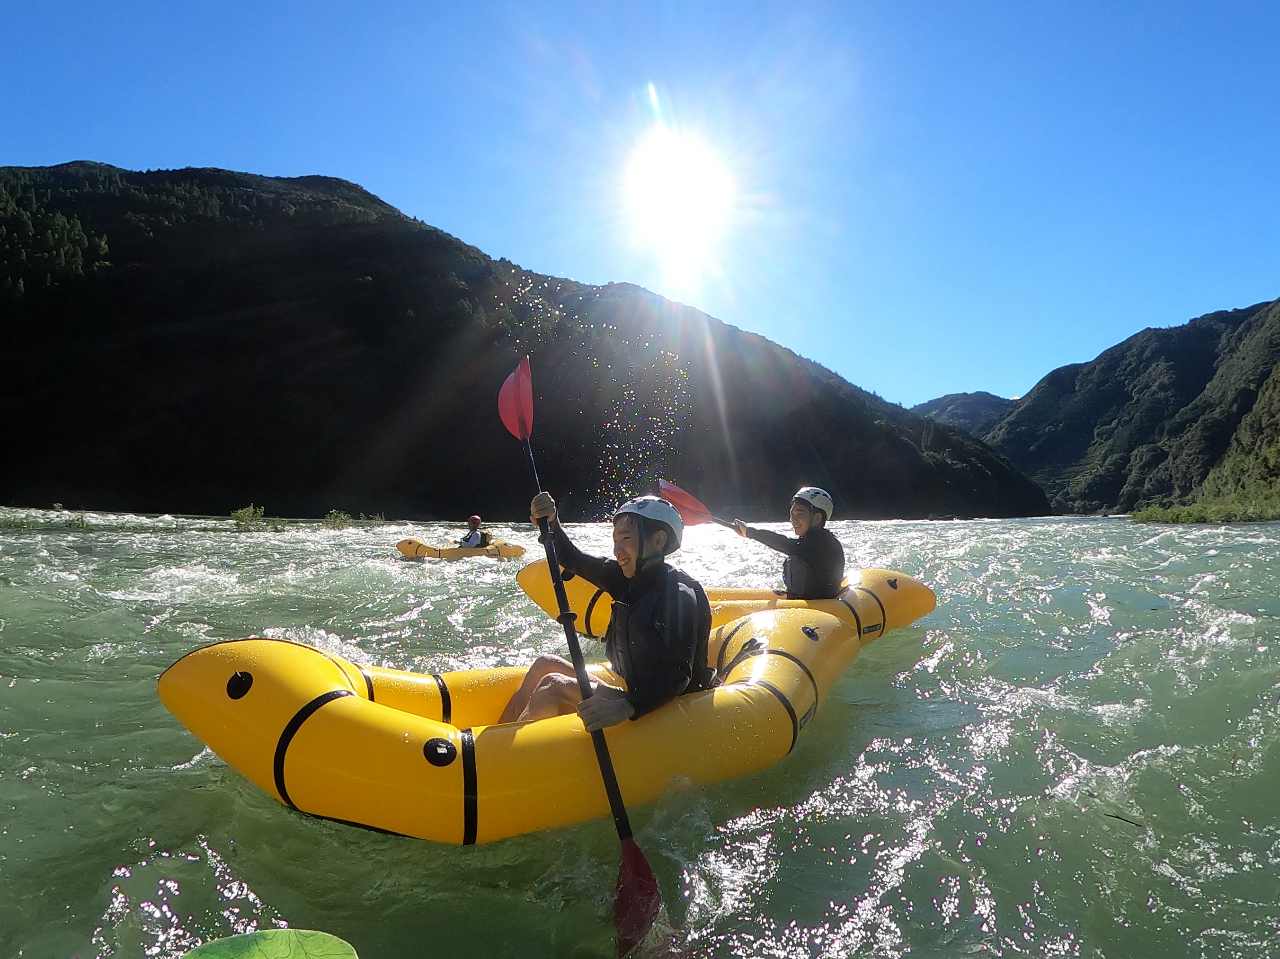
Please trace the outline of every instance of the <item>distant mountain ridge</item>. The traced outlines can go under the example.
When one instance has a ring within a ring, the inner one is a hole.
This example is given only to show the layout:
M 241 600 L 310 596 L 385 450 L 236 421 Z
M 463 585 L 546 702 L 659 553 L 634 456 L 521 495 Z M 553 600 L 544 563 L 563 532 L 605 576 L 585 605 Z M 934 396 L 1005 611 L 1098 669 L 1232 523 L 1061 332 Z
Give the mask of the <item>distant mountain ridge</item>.
M 980 435 L 981 428 L 1007 410 L 1014 401 L 986 392 L 976 392 L 948 394 L 910 408 L 911 413 L 966 430 L 976 436 Z
M 1271 498 L 1277 494 L 1280 412 L 1280 300 L 1242 309 L 1209 313 L 1178 327 L 1145 329 L 1087 363 L 1065 366 L 1050 373 L 986 429 L 982 438 L 1043 485 L 1057 510 L 1082 513 L 1127 512 L 1144 505 L 1177 505 L 1226 496 Z
M 254 502 L 273 515 L 319 516 L 332 508 L 407 517 L 483 515 L 514 520 L 527 514 L 528 488 L 519 448 L 496 418 L 497 389 L 522 355 L 532 354 L 536 403 L 535 439 L 543 484 L 556 493 L 568 518 L 598 518 L 622 496 L 670 477 L 718 510 L 748 518 L 782 517 L 793 489 L 806 482 L 828 487 L 837 501 L 836 517 L 1013 516 L 1047 512 L 1044 493 L 998 454 L 963 432 L 913 415 L 769 341 L 625 283 L 595 287 L 525 271 L 406 216 L 351 183 L 322 177 L 284 179 L 196 169 L 137 173 L 81 161 L 52 168 L 0 168 L 0 427 L 8 439 L 0 467 L 0 503 L 217 514 Z

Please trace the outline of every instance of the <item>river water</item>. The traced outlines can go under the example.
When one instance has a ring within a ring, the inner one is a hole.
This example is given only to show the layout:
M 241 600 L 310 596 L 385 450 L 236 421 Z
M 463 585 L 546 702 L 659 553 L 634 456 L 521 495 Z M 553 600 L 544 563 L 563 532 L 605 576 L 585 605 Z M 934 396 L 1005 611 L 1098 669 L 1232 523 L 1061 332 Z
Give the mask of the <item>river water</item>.
M 1135 526 L 1120 518 L 1015 521 L 834 523 L 852 566 L 885 566 L 915 575 L 938 593 L 938 611 L 865 647 L 784 762 L 758 775 L 701 789 L 677 789 L 632 813 L 639 843 L 657 873 L 666 907 L 659 935 L 641 948 L 649 956 L 1265 956 L 1280 948 L 1280 585 L 1276 561 L 1280 524 L 1202 528 Z M 610 956 L 610 899 L 618 845 L 609 820 L 464 849 L 372 833 L 291 813 L 209 754 L 156 700 L 155 677 L 183 653 L 217 640 L 262 634 L 312 643 L 358 661 L 426 671 L 520 663 L 563 647 L 559 629 L 519 593 L 513 575 L 537 548 L 528 526 L 494 530 L 531 548 L 526 560 L 402 561 L 393 544 L 407 534 L 439 542 L 459 529 L 392 524 L 335 530 L 314 523 L 246 533 L 223 521 L 0 509 L 0 955 L 34 957 L 173 957 L 209 938 L 274 925 L 320 928 L 352 941 L 364 959 L 422 956 Z M 680 564 L 708 585 L 775 585 L 779 557 L 715 526 L 689 529 Z M 604 552 L 609 530 L 598 524 L 571 528 L 582 545 Z

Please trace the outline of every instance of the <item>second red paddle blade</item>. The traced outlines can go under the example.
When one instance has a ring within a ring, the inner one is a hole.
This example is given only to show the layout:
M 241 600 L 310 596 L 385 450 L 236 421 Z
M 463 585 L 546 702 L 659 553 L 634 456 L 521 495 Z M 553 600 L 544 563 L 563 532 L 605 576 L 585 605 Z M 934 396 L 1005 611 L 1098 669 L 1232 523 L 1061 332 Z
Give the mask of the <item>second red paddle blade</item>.
M 618 878 L 614 914 L 614 922 L 617 935 L 617 956 L 622 957 L 628 954 L 647 934 L 652 927 L 661 906 L 661 897 L 656 880 L 648 863 L 633 838 L 622 841 L 622 854 Z
M 685 525 L 698 525 L 712 520 L 712 516 L 709 510 L 697 499 L 676 485 L 660 478 L 659 483 L 660 495 L 677 509 Z

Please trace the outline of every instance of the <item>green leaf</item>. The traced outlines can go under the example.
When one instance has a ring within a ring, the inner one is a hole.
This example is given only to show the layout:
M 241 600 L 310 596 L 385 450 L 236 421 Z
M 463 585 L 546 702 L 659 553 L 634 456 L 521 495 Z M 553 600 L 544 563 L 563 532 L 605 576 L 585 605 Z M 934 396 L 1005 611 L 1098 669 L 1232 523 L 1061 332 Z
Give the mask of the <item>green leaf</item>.
M 352 945 L 327 933 L 311 930 L 271 929 L 248 934 L 233 936 L 212 941 L 185 954 L 184 959 L 359 959 Z

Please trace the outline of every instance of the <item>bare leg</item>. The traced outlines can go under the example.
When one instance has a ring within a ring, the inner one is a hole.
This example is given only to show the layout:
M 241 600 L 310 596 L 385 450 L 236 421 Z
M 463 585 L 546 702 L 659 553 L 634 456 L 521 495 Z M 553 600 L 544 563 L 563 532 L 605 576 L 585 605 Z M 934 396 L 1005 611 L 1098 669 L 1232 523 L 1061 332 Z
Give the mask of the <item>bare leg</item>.
M 575 677 L 557 673 L 550 673 L 543 678 L 535 688 L 525 708 L 518 717 L 519 721 L 533 721 L 572 713 L 582 697 Z
M 499 723 L 507 723 L 517 721 L 525 711 L 536 688 L 547 676 L 555 674 L 575 676 L 573 664 L 560 657 L 552 655 L 543 655 L 538 657 L 529 669 L 517 690 L 513 695 L 499 718 Z
M 519 721 L 534 721 L 572 713 L 583 699 L 575 676 L 568 676 L 558 673 L 550 673 L 543 678 L 535 688 L 526 707 L 519 717 Z M 624 690 L 593 680 L 591 686 L 593 696 L 605 699 L 619 699 L 626 695 Z

